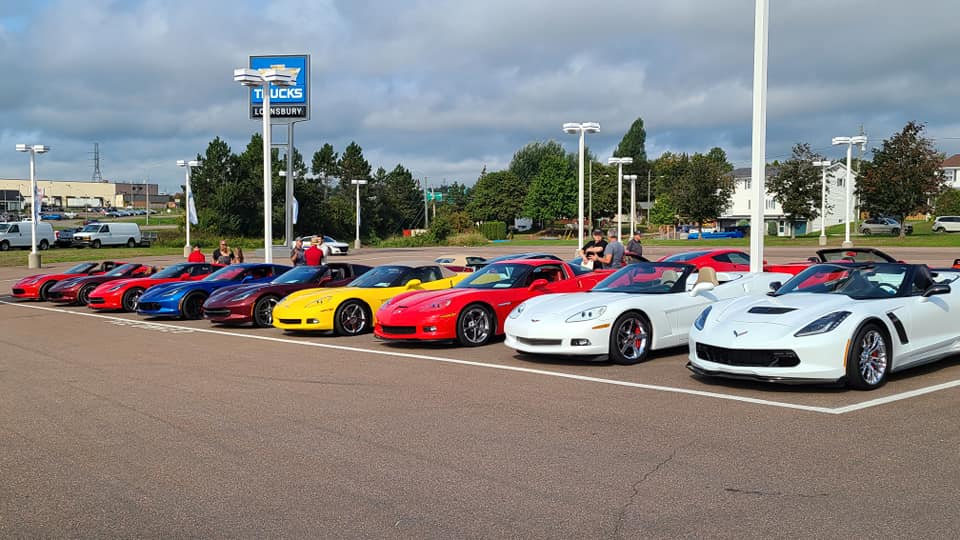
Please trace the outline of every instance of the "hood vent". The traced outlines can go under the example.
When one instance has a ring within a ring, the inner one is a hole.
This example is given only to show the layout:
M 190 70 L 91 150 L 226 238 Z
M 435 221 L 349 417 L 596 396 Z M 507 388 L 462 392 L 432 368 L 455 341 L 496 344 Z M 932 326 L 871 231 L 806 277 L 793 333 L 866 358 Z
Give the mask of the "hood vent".
M 750 309 L 747 313 L 756 314 L 776 315 L 788 313 L 797 309 L 795 308 L 785 307 L 763 306 L 757 306 Z

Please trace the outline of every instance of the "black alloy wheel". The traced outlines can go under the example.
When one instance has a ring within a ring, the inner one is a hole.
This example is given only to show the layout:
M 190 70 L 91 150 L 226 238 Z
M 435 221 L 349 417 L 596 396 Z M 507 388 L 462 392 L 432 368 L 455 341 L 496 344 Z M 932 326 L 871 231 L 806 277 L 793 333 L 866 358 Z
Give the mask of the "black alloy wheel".
M 459 315 L 457 321 L 457 340 L 461 345 L 469 347 L 481 346 L 490 342 L 495 333 L 495 323 L 494 318 L 489 309 L 482 305 L 478 304 L 471 304 L 462 310 Z
M 334 317 L 334 329 L 337 335 L 353 336 L 362 334 L 370 331 L 370 325 L 371 316 L 369 308 L 362 301 L 356 300 L 349 300 L 342 303 L 335 312 Z
M 255 327 L 271 327 L 273 319 L 272 314 L 274 307 L 279 303 L 279 299 L 275 296 L 269 295 L 258 299 L 254 305 L 253 312 L 253 322 Z
M 609 347 L 609 357 L 612 362 L 624 365 L 632 365 L 644 361 L 649 354 L 652 338 L 651 326 L 646 316 L 639 312 L 631 311 L 623 314 L 617 319 L 611 328 Z
M 136 312 L 139 300 L 145 290 L 136 286 L 125 292 L 122 298 L 121 303 L 123 311 L 130 312 Z

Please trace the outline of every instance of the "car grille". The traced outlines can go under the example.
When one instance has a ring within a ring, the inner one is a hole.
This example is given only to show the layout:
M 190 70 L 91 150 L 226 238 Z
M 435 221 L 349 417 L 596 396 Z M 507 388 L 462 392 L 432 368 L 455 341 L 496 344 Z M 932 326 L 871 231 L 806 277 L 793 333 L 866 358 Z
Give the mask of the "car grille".
M 516 337 L 517 341 L 522 344 L 534 346 L 558 346 L 562 344 L 562 339 L 542 339 L 534 338 Z
M 63 293 L 62 292 L 58 292 L 50 291 L 52 292 L 48 292 L 48 298 L 51 299 L 58 299 L 63 297 Z
M 21 288 L 13 288 L 12 290 L 14 295 L 20 294 L 24 294 L 25 292 L 25 290 Z
M 716 363 L 733 366 L 758 367 L 793 367 L 799 364 L 799 358 L 793 350 L 764 350 L 742 349 L 729 349 L 700 343 L 696 343 L 696 350 L 697 358 Z
M 209 318 L 220 317 L 224 317 L 229 316 L 231 310 L 227 309 L 208 309 L 204 308 L 203 313 L 204 317 Z
M 278 319 L 280 323 L 285 324 L 300 324 L 302 323 L 302 319 L 292 319 L 280 318 L 282 319 Z
M 160 304 L 157 302 L 139 302 L 137 307 L 139 311 L 155 311 L 160 309 Z
M 392 334 L 405 335 L 414 334 L 416 331 L 416 326 L 396 326 L 382 325 L 381 328 L 384 333 Z
M 105 303 L 105 299 L 101 297 L 90 297 L 88 303 L 91 304 L 103 304 Z

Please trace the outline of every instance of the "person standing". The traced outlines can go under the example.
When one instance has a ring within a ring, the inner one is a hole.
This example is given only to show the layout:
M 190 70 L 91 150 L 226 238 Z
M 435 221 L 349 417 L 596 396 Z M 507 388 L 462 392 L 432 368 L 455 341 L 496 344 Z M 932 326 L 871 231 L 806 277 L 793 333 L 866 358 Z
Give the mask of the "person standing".
M 324 237 L 321 233 L 318 237 L 320 242 L 320 246 L 319 247 L 322 253 L 321 264 L 328 264 L 328 258 L 332 253 L 332 247 L 325 243 Z
M 235 264 L 244 263 L 244 256 L 243 252 L 242 247 L 237 247 L 234 255 L 232 258 L 231 263 Z
M 206 259 L 201 250 L 200 243 L 194 245 L 192 250 L 187 259 L 187 262 L 196 263 L 204 263 Z
M 323 264 L 323 252 L 320 248 L 320 244 L 322 241 L 320 237 L 314 237 L 311 242 L 311 246 L 305 250 L 304 254 L 305 264 L 312 266 L 318 266 Z
M 219 247 L 212 253 L 211 258 L 213 263 L 223 265 L 229 265 L 234 257 L 233 251 L 228 247 L 227 242 L 223 239 L 220 240 Z
M 598 258 L 603 264 L 604 268 L 618 269 L 624 267 L 624 256 L 625 250 L 623 245 L 619 240 L 617 232 L 614 228 L 608 231 L 608 242 L 604 249 L 603 255 Z
M 300 237 L 296 237 L 295 244 L 290 253 L 290 260 L 292 265 L 297 266 L 306 264 L 304 257 L 303 239 Z
M 592 267 L 594 269 L 603 269 L 602 261 L 598 260 L 602 256 L 607 243 L 603 238 L 603 232 L 599 229 L 593 231 L 593 239 L 584 245 L 580 252 L 584 266 Z
M 637 230 L 633 232 L 633 236 L 626 246 L 625 254 L 629 263 L 634 263 L 647 261 L 643 257 L 643 249 L 641 241 L 642 236 L 641 231 Z

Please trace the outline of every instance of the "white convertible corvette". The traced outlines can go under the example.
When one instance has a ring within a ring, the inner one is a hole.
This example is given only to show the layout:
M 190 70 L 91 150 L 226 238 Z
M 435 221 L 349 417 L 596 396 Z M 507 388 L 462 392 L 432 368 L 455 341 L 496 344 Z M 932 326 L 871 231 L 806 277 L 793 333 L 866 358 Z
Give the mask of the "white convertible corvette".
M 631 264 L 610 275 L 589 291 L 546 295 L 533 298 L 518 305 L 510 314 L 505 323 L 506 345 L 521 352 L 533 354 L 592 356 L 603 355 L 618 363 L 633 364 L 644 360 L 651 350 L 686 344 L 691 324 L 705 306 L 721 300 L 750 294 L 764 295 L 772 282 L 788 279 L 791 275 L 780 273 L 717 273 L 707 266 L 697 273 L 695 266 L 681 263 L 658 262 Z
M 960 326 L 955 318 L 960 306 L 960 291 L 952 286 L 960 276 L 959 272 L 943 271 L 933 275 L 927 266 L 898 263 L 869 264 L 823 264 L 812 266 L 791 279 L 769 296 L 737 299 L 707 307 L 696 320 L 690 335 L 689 369 L 700 375 L 784 382 L 843 382 L 857 389 L 874 389 L 884 384 L 890 372 L 937 360 L 960 352 Z

